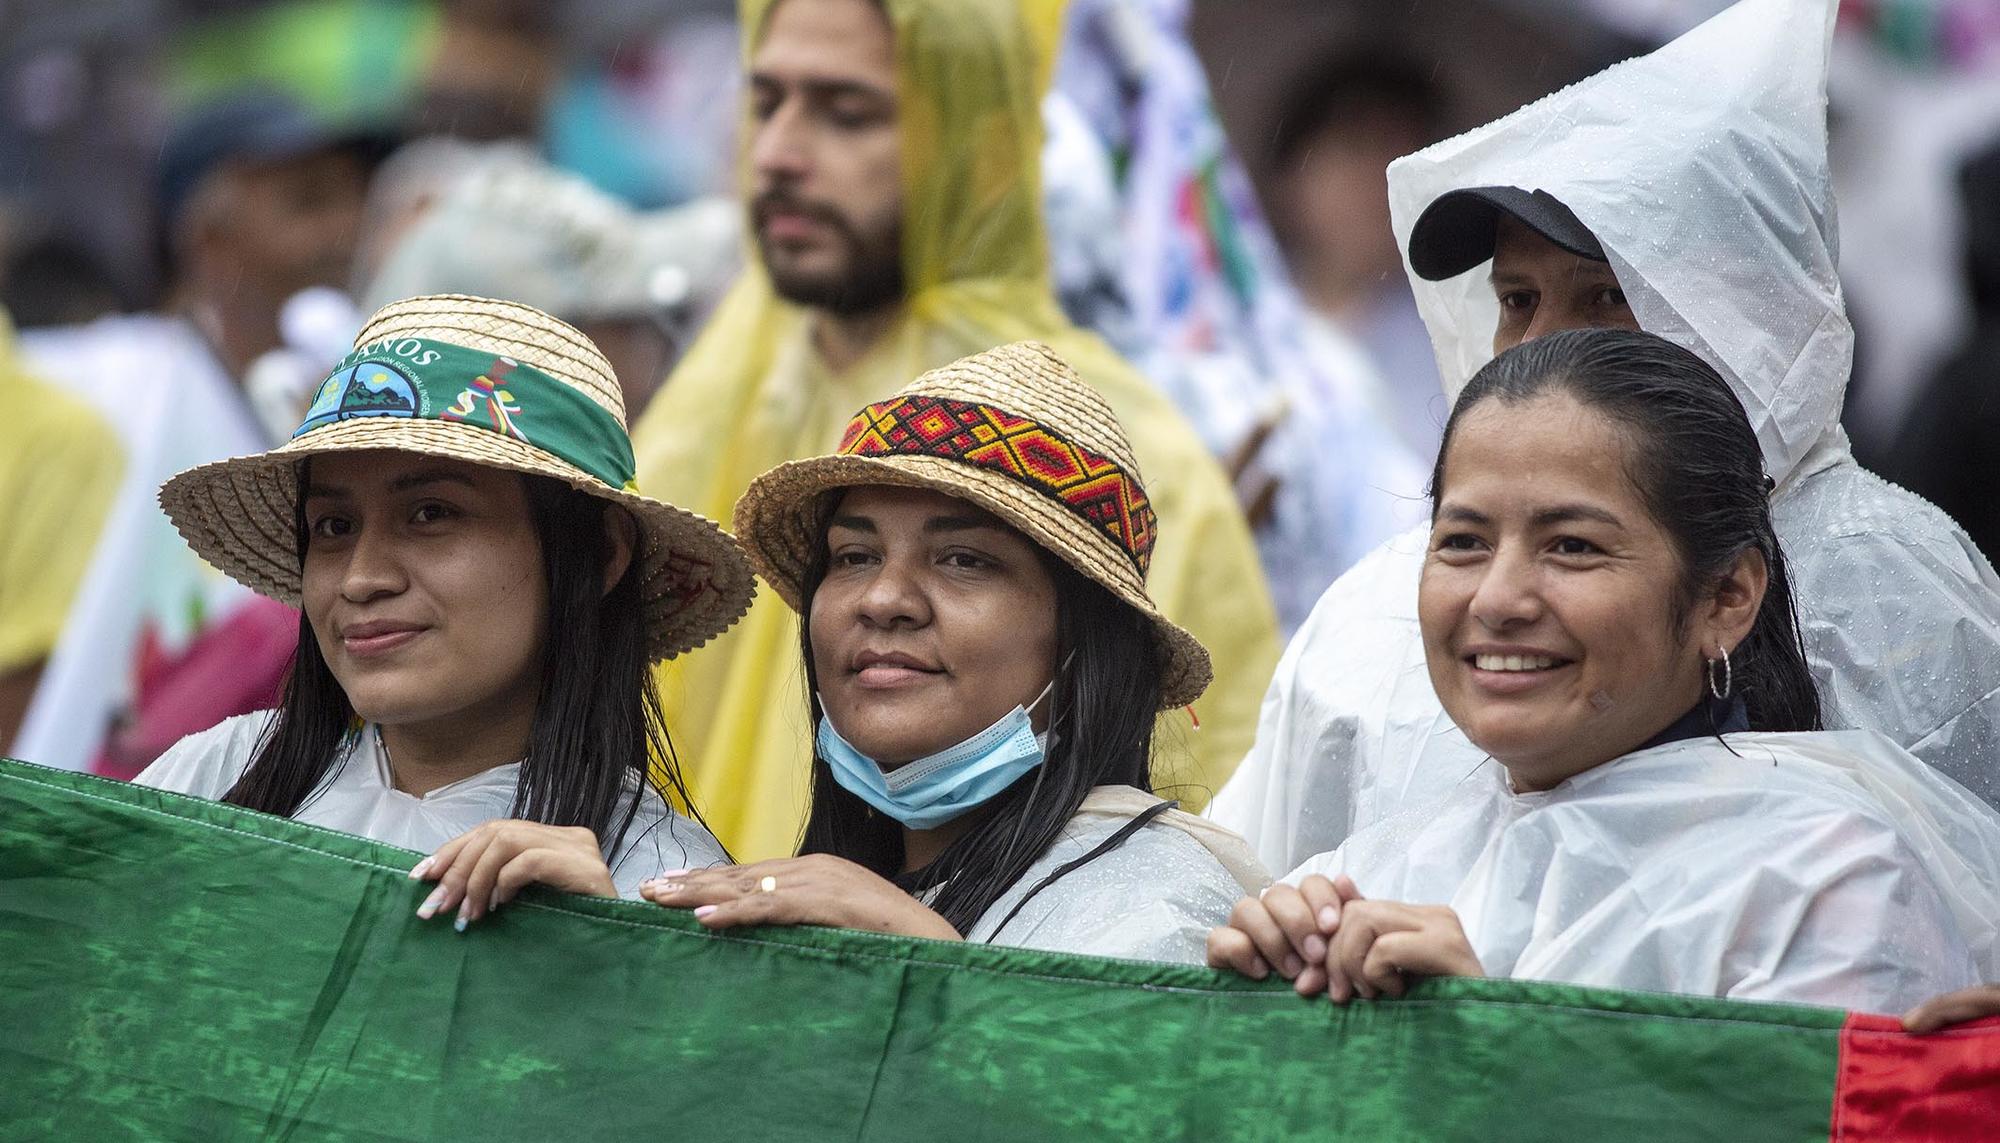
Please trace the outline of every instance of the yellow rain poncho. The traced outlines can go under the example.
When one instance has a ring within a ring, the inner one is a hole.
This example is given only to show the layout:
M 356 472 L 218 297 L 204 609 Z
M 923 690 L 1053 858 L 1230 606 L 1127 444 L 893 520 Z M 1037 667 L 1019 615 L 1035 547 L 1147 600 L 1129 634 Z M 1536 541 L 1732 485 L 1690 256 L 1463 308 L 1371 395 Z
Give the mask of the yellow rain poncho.
M 1030 338 L 1049 344 L 1110 401 L 1133 443 L 1162 527 L 1148 588 L 1165 612 L 1200 638 L 1215 658 L 1216 682 L 1194 707 L 1201 729 L 1189 733 L 1186 715 L 1167 715 L 1156 745 L 1155 785 L 1197 810 L 1250 746 L 1261 695 L 1279 651 L 1274 614 L 1251 539 L 1226 477 L 1170 403 L 1095 336 L 1071 326 L 1054 301 L 1040 214 L 1041 104 L 1061 26 L 1060 0 L 888 0 L 898 61 L 905 213 L 903 236 L 907 305 L 896 325 L 864 359 L 836 375 L 810 347 L 808 313 L 777 298 L 755 260 L 633 432 L 641 485 L 649 493 L 723 521 L 752 478 L 783 461 L 831 452 L 851 415 L 930 368 L 999 344 Z M 710 826 L 740 861 L 793 852 L 806 805 L 811 737 L 795 616 L 766 589 L 745 619 L 714 642 L 664 666 L 660 678 L 669 724 L 693 796 Z M 744 0 L 742 18 L 747 45 L 762 25 L 769 0 Z
M 33 666 L 48 657 L 59 639 L 70 604 L 88 564 L 120 473 L 120 450 L 111 430 L 85 405 L 25 373 L 14 346 L 11 322 L 0 312 L 0 448 L 0 675 Z M 8 744 L 0 733 L 0 749 Z

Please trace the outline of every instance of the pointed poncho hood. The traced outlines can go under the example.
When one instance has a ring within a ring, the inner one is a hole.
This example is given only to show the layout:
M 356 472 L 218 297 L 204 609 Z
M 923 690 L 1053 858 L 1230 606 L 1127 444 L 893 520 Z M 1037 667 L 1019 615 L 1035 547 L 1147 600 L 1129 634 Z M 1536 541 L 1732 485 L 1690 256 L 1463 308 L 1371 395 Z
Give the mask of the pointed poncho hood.
M 1731 381 L 1757 432 L 1769 473 L 1780 482 L 1837 422 L 1853 356 L 1853 335 L 1837 274 L 1838 236 L 1827 156 L 1826 80 L 1835 9 L 1832 0 L 1744 0 L 1648 56 L 1618 64 L 1499 120 L 1398 160 L 1388 170 L 1393 226 L 1406 258 L 1412 229 L 1425 208 L 1447 191 L 1498 184 L 1548 192 L 1570 208 L 1601 242 L 1640 326 L 1697 352 Z M 1488 360 L 1499 309 L 1488 282 L 1490 263 L 1441 282 L 1410 275 L 1450 397 Z

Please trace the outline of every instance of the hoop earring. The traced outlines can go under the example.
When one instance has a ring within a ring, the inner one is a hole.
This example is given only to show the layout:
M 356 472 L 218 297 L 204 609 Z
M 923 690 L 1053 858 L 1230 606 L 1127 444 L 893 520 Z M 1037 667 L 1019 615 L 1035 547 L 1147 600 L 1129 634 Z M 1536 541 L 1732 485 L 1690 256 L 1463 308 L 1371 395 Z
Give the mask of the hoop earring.
M 1727 701 L 1733 690 L 1733 672 L 1731 668 L 1727 647 L 1719 647 L 1720 659 L 1709 659 L 1706 663 L 1707 684 L 1711 694 L 1719 701 Z M 1719 661 L 1722 671 L 1722 681 L 1719 689 L 1716 680 L 1716 667 Z

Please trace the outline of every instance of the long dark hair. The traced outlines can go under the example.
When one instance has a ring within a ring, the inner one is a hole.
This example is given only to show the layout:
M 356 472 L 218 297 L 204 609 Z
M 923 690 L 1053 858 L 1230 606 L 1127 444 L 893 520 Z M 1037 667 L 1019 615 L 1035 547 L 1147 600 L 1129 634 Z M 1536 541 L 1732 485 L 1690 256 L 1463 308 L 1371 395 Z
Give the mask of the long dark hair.
M 1567 330 L 1530 340 L 1503 353 L 1476 374 L 1459 397 L 1447 423 L 1431 482 L 1433 512 L 1445 478 L 1445 457 L 1457 426 L 1468 412 L 1486 400 L 1521 402 L 1551 391 L 1565 393 L 1619 423 L 1631 443 L 1624 469 L 1648 510 L 1671 539 L 1682 567 L 1670 621 L 1683 634 L 1694 607 L 1747 550 L 1759 550 L 1768 568 L 1767 591 L 1748 635 L 1730 654 L 1734 693 L 1743 698 L 1752 730 L 1798 731 L 1822 728 L 1819 698 L 1803 650 L 1786 561 L 1772 526 L 1769 506 L 1770 480 L 1763 471 L 1761 449 L 1743 407 L 1724 379 L 1697 355 L 1655 335 L 1630 330 Z
M 527 755 L 521 767 L 511 815 L 520 819 L 592 829 L 608 854 L 620 847 L 638 808 L 653 759 L 677 810 L 695 813 L 679 774 L 653 681 L 640 622 L 638 559 L 608 593 L 601 587 L 610 550 L 604 529 L 608 502 L 546 477 L 522 475 L 530 512 L 539 540 L 548 594 L 547 638 Z M 282 702 L 260 741 L 255 759 L 222 800 L 289 817 L 332 778 L 357 715 L 322 655 L 308 620 L 302 614 L 298 645 Z M 295 513 L 301 567 L 309 540 L 301 499 Z M 309 461 L 299 463 L 298 488 L 306 488 Z
M 1161 657 L 1148 620 L 1141 613 L 1038 546 L 1036 550 L 1057 586 L 1057 670 L 1050 699 L 1049 746 L 1043 763 L 977 811 L 981 819 L 926 868 L 904 877 L 903 827 L 842 788 L 816 751 L 812 764 L 812 804 L 798 852 L 825 853 L 851 860 L 915 893 L 937 889 L 928 905 L 963 935 L 1046 853 L 1094 786 L 1122 784 L 1150 792 L 1150 748 L 1160 700 Z M 801 645 L 812 725 L 821 717 L 809 622 L 801 621 Z M 817 545 L 801 583 L 806 612 L 828 569 L 825 545 Z

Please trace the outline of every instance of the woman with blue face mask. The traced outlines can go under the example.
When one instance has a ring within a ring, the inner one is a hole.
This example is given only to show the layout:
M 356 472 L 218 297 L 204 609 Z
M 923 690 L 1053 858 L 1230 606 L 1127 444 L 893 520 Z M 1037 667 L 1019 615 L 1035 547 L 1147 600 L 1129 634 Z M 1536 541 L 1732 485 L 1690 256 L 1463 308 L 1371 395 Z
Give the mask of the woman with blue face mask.
M 937 369 L 853 418 L 838 454 L 785 464 L 759 477 L 736 506 L 736 529 L 764 578 L 803 616 L 803 657 L 814 736 L 810 811 L 798 858 L 664 876 L 641 889 L 650 901 L 693 910 L 712 929 L 751 924 L 813 924 L 1135 958 L 1200 962 L 1206 929 L 1269 880 L 1239 839 L 1150 792 L 1152 742 L 1157 714 L 1193 703 L 1212 676 L 1207 651 L 1153 607 L 1144 581 L 1157 527 L 1122 431 L 1104 401 L 1044 346 L 1021 342 Z

